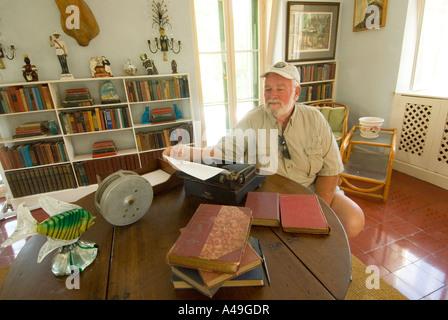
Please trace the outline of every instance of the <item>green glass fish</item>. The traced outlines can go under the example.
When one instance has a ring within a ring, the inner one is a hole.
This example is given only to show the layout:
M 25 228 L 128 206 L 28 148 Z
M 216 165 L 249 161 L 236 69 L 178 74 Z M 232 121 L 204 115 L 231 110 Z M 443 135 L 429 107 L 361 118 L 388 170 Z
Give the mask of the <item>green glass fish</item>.
M 35 220 L 25 203 L 20 204 L 17 211 L 17 225 L 16 229 L 13 233 L 6 241 L 1 244 L 1 247 L 6 247 L 20 240 L 37 234 L 41 234 L 47 237 L 47 241 L 42 247 L 38 256 L 38 262 L 41 262 L 46 255 L 55 249 L 64 246 L 72 244 L 78 241 L 79 237 L 91 226 L 95 217 L 79 206 L 57 200 L 47 196 L 39 198 L 39 202 L 44 210 L 51 216 L 47 219 L 40 223 Z

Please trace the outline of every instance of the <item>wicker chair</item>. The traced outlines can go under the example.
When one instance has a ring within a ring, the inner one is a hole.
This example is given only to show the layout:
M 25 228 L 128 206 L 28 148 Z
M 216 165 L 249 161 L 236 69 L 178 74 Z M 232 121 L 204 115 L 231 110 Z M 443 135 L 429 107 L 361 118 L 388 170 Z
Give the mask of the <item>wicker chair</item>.
M 345 105 L 341 103 L 333 102 L 316 102 L 309 105 L 313 107 L 318 108 L 325 117 L 329 123 L 331 127 L 336 140 L 339 146 L 340 146 L 347 134 L 347 124 L 349 113 L 349 108 Z

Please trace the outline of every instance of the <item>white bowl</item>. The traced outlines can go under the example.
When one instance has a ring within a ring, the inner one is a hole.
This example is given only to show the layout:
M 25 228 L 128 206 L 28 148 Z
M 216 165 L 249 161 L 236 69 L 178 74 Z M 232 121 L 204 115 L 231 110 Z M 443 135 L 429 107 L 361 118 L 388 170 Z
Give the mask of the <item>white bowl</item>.
M 384 122 L 384 118 L 372 117 L 361 117 L 363 118 L 359 118 L 360 128 L 360 135 L 365 138 L 369 139 L 373 139 L 378 137 L 381 127 Z

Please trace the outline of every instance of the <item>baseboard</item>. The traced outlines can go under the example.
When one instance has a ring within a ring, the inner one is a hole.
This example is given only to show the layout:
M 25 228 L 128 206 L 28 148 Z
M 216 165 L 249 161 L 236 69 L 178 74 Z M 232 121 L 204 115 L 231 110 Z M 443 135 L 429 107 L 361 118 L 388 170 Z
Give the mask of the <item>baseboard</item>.
M 441 174 L 430 171 L 399 160 L 394 161 L 393 169 L 403 173 L 407 174 L 416 178 L 427 182 L 448 190 L 448 176 L 441 175 Z

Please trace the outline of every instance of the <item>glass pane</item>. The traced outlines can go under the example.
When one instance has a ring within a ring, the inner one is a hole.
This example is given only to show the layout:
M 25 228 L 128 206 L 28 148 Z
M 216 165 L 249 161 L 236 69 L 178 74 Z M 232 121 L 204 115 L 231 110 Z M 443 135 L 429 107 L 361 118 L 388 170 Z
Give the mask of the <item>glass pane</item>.
M 237 121 L 240 121 L 244 116 L 247 112 L 256 107 L 259 105 L 259 101 L 251 101 L 247 102 L 241 102 L 237 103 Z
M 196 19 L 197 33 L 199 52 L 211 52 L 224 51 L 225 49 L 224 27 L 223 18 L 222 1 L 214 0 L 195 0 L 194 3 Z
M 209 103 L 220 102 L 227 103 L 227 82 L 226 71 L 225 54 L 200 54 L 200 60 L 201 78 L 202 86 L 203 100 L 205 104 Z
M 204 106 L 204 116 L 207 144 L 208 146 L 212 146 L 216 144 L 222 137 L 226 135 L 227 129 L 227 107 L 224 105 L 215 105 L 211 106 Z
M 238 53 L 235 53 L 236 65 L 236 82 L 237 98 L 238 100 L 259 99 L 259 87 L 258 64 L 258 52 L 242 52 Z
M 235 50 L 247 50 L 258 49 L 258 0 L 238 0 L 233 2 L 233 12 L 234 28 Z

